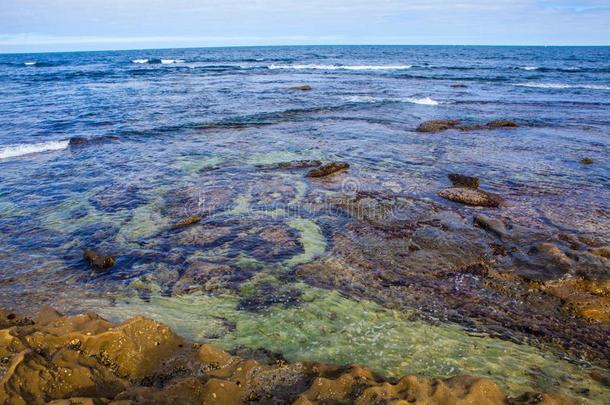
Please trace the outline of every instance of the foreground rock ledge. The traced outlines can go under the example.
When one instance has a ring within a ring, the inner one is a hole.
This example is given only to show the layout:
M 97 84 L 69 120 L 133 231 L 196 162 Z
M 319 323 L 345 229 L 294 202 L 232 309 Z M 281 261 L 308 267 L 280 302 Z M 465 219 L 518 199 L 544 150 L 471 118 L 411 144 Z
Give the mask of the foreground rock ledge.
M 352 404 L 530 404 L 573 404 L 571 400 L 557 395 L 528 393 L 518 398 L 507 398 L 495 383 L 486 379 L 468 376 L 460 376 L 445 380 L 433 380 L 409 376 L 396 381 L 384 381 L 369 370 L 358 366 L 332 366 L 322 363 L 287 363 L 278 358 L 266 363 L 234 356 L 213 346 L 189 344 L 164 325 L 139 316 L 116 326 L 92 313 L 66 317 L 49 308 L 44 308 L 34 321 L 0 310 L 0 404 L 166 404 Z

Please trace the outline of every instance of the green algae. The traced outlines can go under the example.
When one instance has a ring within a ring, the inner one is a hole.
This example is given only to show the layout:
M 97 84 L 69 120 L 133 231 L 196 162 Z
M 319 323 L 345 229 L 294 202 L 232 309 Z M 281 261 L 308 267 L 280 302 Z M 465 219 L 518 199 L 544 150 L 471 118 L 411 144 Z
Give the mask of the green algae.
M 190 174 L 194 174 L 198 173 L 203 170 L 215 167 L 225 162 L 224 158 L 217 156 L 189 156 L 178 159 L 173 166 Z
M 123 225 L 116 239 L 120 242 L 125 243 L 135 242 L 142 239 L 152 237 L 163 229 L 169 226 L 169 220 L 160 214 L 163 203 L 161 197 L 157 198 L 145 205 L 139 207 L 133 210 L 131 219 L 127 223 Z
M 282 353 L 290 361 L 323 361 L 335 364 L 362 364 L 389 378 L 412 374 L 433 377 L 448 377 L 460 374 L 471 374 L 494 379 L 515 396 L 532 389 L 540 389 L 572 395 L 586 389 L 593 404 L 609 396 L 610 391 L 589 377 L 586 370 L 531 346 L 469 333 L 457 325 L 449 323 L 432 324 L 414 319 L 411 313 L 389 310 L 369 301 L 357 301 L 346 298 L 336 291 L 328 291 L 297 284 L 302 293 L 301 305 L 289 307 L 275 305 L 262 312 L 253 313 L 237 310 L 240 297 L 233 295 L 210 296 L 201 293 L 170 297 L 154 296 L 147 300 L 136 298 L 119 300 L 115 306 L 103 306 L 97 310 L 113 320 L 122 320 L 139 314 L 153 318 L 170 326 L 178 333 L 194 341 L 215 343 L 228 351 L 237 347 L 262 348 Z M 257 280 L 242 285 L 242 292 L 246 297 L 257 294 Z
M 309 262 L 323 254 L 326 249 L 326 240 L 319 227 L 316 223 L 310 220 L 302 218 L 297 218 L 290 220 L 287 224 L 292 228 L 297 229 L 300 233 L 300 240 L 305 251 L 301 254 L 293 257 L 285 262 L 287 266 L 292 267 Z
M 270 152 L 272 153 L 252 155 L 247 158 L 247 163 L 254 165 L 267 165 L 298 160 L 303 160 L 303 154 L 293 152 L 285 151 Z

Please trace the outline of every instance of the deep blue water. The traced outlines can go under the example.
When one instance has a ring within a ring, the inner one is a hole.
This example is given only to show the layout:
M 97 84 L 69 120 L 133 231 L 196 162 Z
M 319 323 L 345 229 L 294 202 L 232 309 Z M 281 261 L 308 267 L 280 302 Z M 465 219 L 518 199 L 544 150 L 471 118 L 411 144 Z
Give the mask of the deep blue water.
M 268 266 L 291 266 L 293 256 L 311 260 L 318 254 L 316 236 L 331 239 L 334 232 L 343 233 L 344 217 L 303 208 L 298 222 L 245 212 L 249 208 L 278 203 L 302 204 L 318 202 L 345 188 L 389 192 L 448 205 L 436 195 L 446 185 L 448 171 L 479 176 L 486 189 L 502 194 L 509 204 L 501 213 L 516 223 L 553 233 L 565 232 L 609 243 L 610 231 L 610 47 L 559 47 L 327 46 L 144 50 L 133 51 L 0 55 L 0 306 L 31 309 L 47 303 L 70 311 L 87 298 L 116 297 L 120 289 L 151 274 L 165 288 L 160 273 L 181 276 L 191 260 L 208 260 L 241 269 L 245 259 L 254 258 Z M 257 165 L 304 159 L 345 160 L 351 164 L 348 180 L 342 184 L 321 186 L 304 180 L 301 172 L 275 173 L 258 169 Z M 433 135 L 414 132 L 421 121 L 438 118 L 459 120 L 478 125 L 493 119 L 515 119 L 520 128 L 469 132 L 451 131 Z M 198 247 L 186 236 L 166 231 L 173 220 L 202 205 L 214 212 L 207 223 L 219 234 L 199 236 Z M 261 227 L 285 227 L 288 234 L 303 233 L 303 248 L 282 246 L 278 252 L 254 240 Z M 81 255 L 87 247 L 111 251 L 119 258 L 116 266 L 105 274 L 91 274 Z M 230 281 L 236 286 L 253 276 L 250 270 L 238 271 Z M 308 84 L 314 90 L 303 92 L 288 88 Z M 85 138 L 86 143 L 68 145 L 73 138 Z M 582 158 L 593 159 L 593 165 L 580 164 Z

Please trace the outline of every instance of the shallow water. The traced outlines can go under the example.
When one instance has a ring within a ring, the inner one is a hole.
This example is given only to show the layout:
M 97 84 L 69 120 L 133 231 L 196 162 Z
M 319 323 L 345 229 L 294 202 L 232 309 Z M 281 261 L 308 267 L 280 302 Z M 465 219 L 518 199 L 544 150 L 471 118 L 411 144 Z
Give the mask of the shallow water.
M 496 338 L 484 326 L 433 320 L 437 314 L 421 305 L 399 305 L 382 294 L 329 284 L 320 289 L 303 285 L 298 266 L 323 259 L 349 262 L 349 254 L 336 258 L 354 223 L 333 200 L 362 191 L 411 198 L 466 215 L 490 210 L 468 209 L 441 200 L 435 193 L 448 185 L 446 174 L 452 172 L 480 176 L 484 189 L 502 194 L 509 204 L 500 213 L 515 223 L 550 234 L 561 232 L 607 243 L 610 239 L 610 101 L 610 48 L 412 47 L 295 47 L 168 50 L 0 56 L 0 305 L 27 312 L 47 303 L 68 311 L 91 308 L 116 319 L 140 313 L 156 317 L 192 339 L 216 341 L 227 348 L 246 346 L 282 351 L 288 358 L 363 363 L 388 376 L 410 373 L 440 376 L 468 373 L 492 377 L 516 394 L 530 388 L 565 392 L 581 398 L 608 398 L 608 388 L 590 379 L 588 361 L 535 344 L 527 345 L 523 333 Z M 467 132 L 452 131 L 433 135 L 414 132 L 419 122 L 436 118 L 453 118 L 476 124 L 499 118 L 519 121 L 521 128 Z M 307 159 L 349 161 L 350 171 L 328 180 L 305 179 L 306 170 L 276 170 L 272 164 Z M 115 253 L 118 264 L 106 273 L 92 272 L 81 257 L 85 247 Z M 376 274 L 390 273 L 382 248 L 366 254 Z M 194 213 L 205 213 L 203 223 L 187 229 L 171 229 L 176 221 Z M 309 93 L 288 89 L 304 83 L 314 87 Z M 68 139 L 82 136 L 89 143 L 68 145 Z M 585 157 L 593 159 L 592 166 L 579 163 Z M 427 341 L 437 335 L 439 345 Z

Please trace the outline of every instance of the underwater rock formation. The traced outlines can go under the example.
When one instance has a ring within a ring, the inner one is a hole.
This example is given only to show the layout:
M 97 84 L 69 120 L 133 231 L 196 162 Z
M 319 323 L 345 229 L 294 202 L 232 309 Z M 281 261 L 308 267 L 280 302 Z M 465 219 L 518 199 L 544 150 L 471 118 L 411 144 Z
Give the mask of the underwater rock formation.
M 480 190 L 476 190 L 471 188 L 459 187 L 455 187 L 442 190 L 438 193 L 439 196 L 448 200 L 473 206 L 492 207 L 498 207 L 503 203 L 503 199 L 499 195 Z
M 117 325 L 109 322 L 92 313 L 73 316 L 64 316 L 47 307 L 33 321 L 0 310 L 0 403 L 10 405 L 33 404 L 168 404 L 239 404 L 248 403 L 271 404 L 369 404 L 405 401 L 415 404 L 530 404 L 535 397 L 537 404 L 567 405 L 574 403 L 569 399 L 558 395 L 529 393 L 517 398 L 508 398 L 495 383 L 483 378 L 459 376 L 444 380 L 422 378 L 411 376 L 394 381 L 385 381 L 366 368 L 355 366 L 334 366 L 321 363 L 288 363 L 278 356 L 266 363 L 233 355 L 210 345 L 190 344 L 163 325 L 152 320 L 138 317 Z
M 425 133 L 434 133 L 454 129 L 464 131 L 491 130 L 505 128 L 516 128 L 520 126 L 516 122 L 508 120 L 493 120 L 483 125 L 464 125 L 458 120 L 432 120 L 421 123 L 415 131 Z
M 453 183 L 454 187 L 464 187 L 474 189 L 478 189 L 480 185 L 479 177 L 472 177 L 454 173 L 450 173 L 448 176 L 449 180 Z
M 308 85 L 300 85 L 302 86 L 298 86 L 290 87 L 289 90 L 298 91 L 309 91 L 313 90 L 312 86 Z
M 191 215 L 181 220 L 174 224 L 174 228 L 181 228 L 185 227 L 199 223 L 202 219 L 201 216 L 197 215 Z
M 111 255 L 103 253 L 99 253 L 92 250 L 86 250 L 84 253 L 84 258 L 94 270 L 101 271 L 106 270 L 112 267 L 116 264 L 116 259 Z
M 317 168 L 311 170 L 306 176 L 312 178 L 325 177 L 338 172 L 346 170 L 351 166 L 345 162 L 332 162 L 323 165 Z

